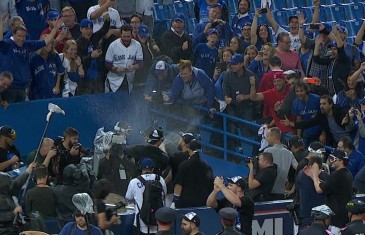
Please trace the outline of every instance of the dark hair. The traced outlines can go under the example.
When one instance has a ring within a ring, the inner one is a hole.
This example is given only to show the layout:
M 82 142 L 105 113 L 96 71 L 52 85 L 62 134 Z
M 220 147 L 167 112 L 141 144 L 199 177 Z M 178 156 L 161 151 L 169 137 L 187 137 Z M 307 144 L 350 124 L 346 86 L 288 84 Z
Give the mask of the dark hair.
M 0 73 L 0 80 L 4 79 L 5 78 L 10 79 L 8 80 L 13 81 L 13 78 L 12 73 L 11 73 L 7 71 L 4 71 Z
M 27 32 L 27 30 L 25 26 L 23 25 L 18 25 L 16 26 L 15 26 L 12 32 L 13 34 L 17 34 L 15 33 L 20 30 L 20 31 L 24 31 Z
M 244 48 L 242 40 L 238 37 L 237 36 L 233 36 L 230 40 L 231 41 L 234 37 L 238 42 L 238 48 L 236 52 L 234 53 L 244 54 L 245 51 Z
M 323 161 L 321 157 L 317 156 L 314 156 L 310 158 L 308 162 L 307 166 L 311 166 L 315 163 L 317 163 L 320 169 L 322 168 L 322 165 Z
M 63 134 L 65 138 L 67 135 L 68 137 L 79 136 L 79 133 L 75 128 L 70 127 L 66 128 L 66 129 Z
M 239 4 L 243 1 L 246 1 L 248 4 L 248 12 L 250 10 L 251 4 L 250 0 L 239 0 L 237 6 L 237 10 L 239 8 Z
M 338 141 L 343 143 L 343 147 L 346 148 L 350 148 L 348 149 L 354 150 L 355 148 L 355 147 L 352 141 L 348 136 L 343 136 L 345 137 L 339 138 L 341 139 Z
M 313 142 L 308 146 L 314 150 L 318 150 L 319 149 L 324 148 L 324 145 L 321 143 L 317 141 Z
M 324 95 L 319 98 L 322 99 L 323 99 L 327 101 L 328 103 L 333 105 L 333 101 L 331 97 L 328 95 Z
M 132 27 L 130 25 L 126 24 L 124 25 L 122 25 L 120 29 L 122 31 L 120 32 L 126 31 L 126 32 L 130 31 L 132 34 Z
M 280 32 L 277 36 L 277 42 L 282 41 L 283 37 L 288 36 L 289 36 L 289 33 L 285 32 Z
M 269 60 L 269 64 L 273 66 L 277 66 L 281 67 L 282 63 L 279 57 L 278 57 L 274 55 L 275 56 L 270 57 Z
M 264 26 L 265 27 L 267 28 L 268 34 L 267 42 L 272 42 L 271 41 L 271 31 L 269 27 L 265 24 L 262 24 L 258 26 L 256 32 L 256 36 L 257 34 L 258 41 L 262 41 L 264 45 L 265 42 L 266 44 L 265 40 L 264 42 L 260 36 L 259 37 L 260 28 Z
M 102 200 L 106 198 L 110 192 L 112 187 L 111 182 L 105 179 L 102 179 L 95 183 L 94 188 L 94 199 L 98 199 Z
M 47 177 L 48 172 L 46 166 L 42 164 L 36 166 L 33 172 L 34 172 L 34 175 L 36 180 L 41 179 Z
M 143 20 L 143 19 L 141 15 L 137 13 L 133 14 L 132 14 L 130 18 L 131 21 L 133 17 L 134 19 L 135 17 L 139 18 L 139 19 L 142 24 Z
M 304 92 L 308 92 L 309 91 L 309 87 L 308 87 L 307 83 L 305 83 L 302 81 L 297 81 L 294 85 L 294 91 L 298 88 L 302 88 L 306 91 Z
M 273 164 L 273 157 L 272 153 L 268 152 L 264 152 L 262 153 L 258 156 L 263 156 L 263 159 L 267 161 L 271 164 Z
M 363 93 L 364 95 L 363 89 L 364 91 L 363 82 L 355 82 L 356 84 L 355 88 L 356 96 L 359 99 L 363 98 Z M 344 84 L 344 91 L 349 91 L 350 89 L 348 85 L 347 80 L 346 81 Z M 350 73 L 349 77 L 346 79 L 349 79 L 352 74 Z

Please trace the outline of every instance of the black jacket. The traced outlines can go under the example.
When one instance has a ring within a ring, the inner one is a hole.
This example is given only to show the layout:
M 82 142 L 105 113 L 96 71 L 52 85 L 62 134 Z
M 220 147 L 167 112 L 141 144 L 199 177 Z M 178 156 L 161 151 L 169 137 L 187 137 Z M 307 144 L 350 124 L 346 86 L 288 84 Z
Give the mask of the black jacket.
M 193 56 L 192 49 L 192 41 L 190 37 L 185 31 L 181 37 L 179 36 L 170 29 L 165 32 L 162 36 L 160 46 L 161 44 L 161 50 L 162 54 L 164 54 L 168 56 L 172 59 L 174 63 L 178 63 L 181 59 L 188 60 L 192 60 Z M 188 45 L 189 45 L 188 49 L 184 51 L 181 47 L 185 41 L 188 41 Z
M 307 128 L 318 125 L 321 125 L 326 133 L 329 145 L 331 145 L 335 144 L 334 140 L 329 127 L 327 115 L 323 114 L 322 112 L 318 112 L 315 118 L 312 119 L 299 122 L 295 122 L 295 124 L 294 128 L 298 129 L 302 129 Z M 345 125 L 341 124 L 343 119 L 347 114 L 347 113 L 346 109 L 340 106 L 333 105 L 332 107 L 333 111 L 333 114 L 336 124 L 349 132 L 354 128 L 354 124 L 351 118 L 349 118 L 349 122 Z

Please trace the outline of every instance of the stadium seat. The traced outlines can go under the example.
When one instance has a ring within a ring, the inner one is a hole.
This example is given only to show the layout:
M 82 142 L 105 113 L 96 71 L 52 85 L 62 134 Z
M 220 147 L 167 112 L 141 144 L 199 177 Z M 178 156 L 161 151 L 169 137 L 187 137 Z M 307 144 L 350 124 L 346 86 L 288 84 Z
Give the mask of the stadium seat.
M 322 0 L 321 3 L 323 5 L 332 5 L 340 3 L 339 2 L 339 0 Z
M 194 5 L 194 1 L 192 0 L 188 0 L 184 1 L 187 6 L 188 12 L 188 17 L 191 18 L 195 18 Z
M 154 13 L 155 21 L 163 21 L 169 18 L 168 7 L 167 9 L 166 5 L 159 4 L 155 3 L 154 6 Z
M 300 12 L 301 11 L 304 13 L 306 20 L 307 23 L 311 23 L 313 18 L 313 14 L 314 8 L 313 6 L 307 6 L 309 7 L 304 7 L 300 8 Z
M 268 21 L 265 15 L 263 15 L 263 16 L 258 18 L 258 25 L 265 25 L 263 24 L 268 25 L 269 25 Z
M 260 8 L 261 6 L 261 1 L 259 0 L 252 0 L 251 3 L 250 12 L 253 13 L 254 13 L 256 8 Z
M 285 0 L 286 4 L 286 8 L 290 8 L 297 7 L 303 5 L 303 4 L 302 0 L 301 2 L 297 0 L 296 1 L 292 0 Z
M 269 27 L 269 28 L 271 32 L 271 41 L 273 44 L 277 44 L 276 37 L 276 36 L 272 28 L 273 27 Z M 287 29 L 289 28 L 285 28 L 285 25 L 284 28 L 285 29 L 289 30 Z
M 320 10 L 322 12 L 321 16 L 324 16 L 322 15 L 323 13 L 325 17 L 325 21 L 335 21 L 339 22 L 341 20 L 345 19 L 344 11 L 343 10 L 342 6 L 331 5 L 329 6 L 322 6 Z M 322 18 L 321 19 L 322 21 Z
M 272 4 L 271 9 L 276 10 L 282 10 L 283 8 L 287 8 L 286 3 L 286 1 L 282 0 L 275 0 L 277 1 L 272 1 Z M 258 5 L 261 6 L 261 3 Z
M 342 20 L 350 20 L 363 18 L 363 9 L 357 5 L 353 4 L 340 4 L 340 5 L 343 9 L 345 18 Z
M 230 14 L 236 14 L 238 12 L 237 3 L 233 1 L 230 1 L 228 4 L 228 10 Z
M 313 1 L 311 0 L 304 0 L 304 3 L 305 7 L 309 7 L 313 6 Z
M 351 37 L 356 36 L 357 31 L 355 31 L 355 24 L 358 23 L 356 20 L 342 20 L 341 22 L 340 20 L 340 25 L 341 25 L 347 28 L 348 32 L 348 36 Z
M 185 1 L 175 1 L 174 4 L 175 9 L 176 13 L 181 13 L 185 15 L 186 15 L 187 11 L 188 13 L 187 3 L 186 5 Z
M 189 34 L 193 34 L 196 24 L 196 19 L 194 18 L 190 18 L 186 19 L 186 26 L 185 26 L 188 33 Z
M 276 10 L 278 11 L 273 12 L 273 15 L 277 23 L 282 26 L 288 25 L 287 14 L 285 11 Z
M 174 4 L 168 4 L 166 5 L 165 5 L 167 9 L 168 13 L 168 19 L 172 19 L 176 13 L 176 12 Z
M 300 9 L 299 9 L 296 7 L 292 8 L 285 8 L 281 11 L 285 11 L 287 16 L 287 18 L 285 19 L 287 22 L 286 24 L 290 23 L 288 21 L 288 17 L 291 16 L 298 15 L 300 13 Z

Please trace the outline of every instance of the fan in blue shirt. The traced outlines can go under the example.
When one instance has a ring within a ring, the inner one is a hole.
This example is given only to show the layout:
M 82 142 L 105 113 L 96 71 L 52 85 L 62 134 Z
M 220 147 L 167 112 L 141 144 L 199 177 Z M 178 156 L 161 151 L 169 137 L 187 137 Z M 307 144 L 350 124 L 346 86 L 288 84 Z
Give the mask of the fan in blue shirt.
M 217 62 L 219 58 L 218 55 L 218 49 L 214 46 L 217 44 L 218 40 L 218 31 L 214 29 L 210 29 L 208 33 L 207 40 L 209 41 L 206 43 L 199 43 L 195 48 L 193 53 L 194 63 L 195 67 L 204 70 L 209 77 L 213 79 L 214 70 Z
M 292 104 L 291 114 L 297 117 L 297 121 L 313 119 L 319 111 L 320 113 L 320 97 L 314 94 L 308 93 L 308 88 L 307 83 L 299 82 L 294 85 L 295 92 L 297 97 Z M 304 142 L 307 146 L 315 140 L 317 140 L 322 131 L 322 127 L 318 125 L 313 127 L 302 130 L 302 133 L 297 133 L 303 138 Z

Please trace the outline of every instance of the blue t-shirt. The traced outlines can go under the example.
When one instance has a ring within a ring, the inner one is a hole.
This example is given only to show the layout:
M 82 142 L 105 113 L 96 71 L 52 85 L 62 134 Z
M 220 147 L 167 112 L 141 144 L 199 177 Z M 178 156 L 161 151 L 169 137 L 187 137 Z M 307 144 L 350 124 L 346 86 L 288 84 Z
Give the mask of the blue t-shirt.
M 77 227 L 75 223 L 76 222 L 69 222 L 64 226 L 59 234 L 60 235 L 89 235 L 88 231 L 86 230 L 82 230 Z M 102 234 L 101 230 L 93 225 L 89 225 L 91 226 L 91 235 L 102 235 Z
M 28 32 L 32 40 L 36 40 L 39 39 L 40 35 L 48 26 L 46 22 L 45 16 L 47 12 L 49 5 L 49 0 L 38 0 L 34 1 L 24 0 L 16 0 L 15 6 L 17 11 L 18 15 L 21 16 L 26 26 Z
M 33 100 L 38 99 L 46 99 L 50 98 L 61 97 L 61 92 L 57 95 L 53 94 L 52 90 L 55 86 L 57 81 L 57 74 L 64 74 L 64 68 L 61 62 L 59 55 L 55 53 L 50 53 L 46 60 L 42 58 L 39 54 L 36 53 L 31 56 L 30 63 L 30 67 L 32 76 L 32 80 L 30 88 L 29 99 Z
M 218 60 L 218 49 L 215 47 L 211 47 L 206 44 L 208 43 L 199 43 L 195 48 L 193 53 L 195 64 L 194 66 L 205 71 L 207 75 L 211 78 L 213 77 L 215 67 Z
M 310 50 L 303 54 L 299 49 L 298 53 L 302 67 L 304 72 L 306 73 L 306 72 L 308 68 L 309 59 L 311 52 L 311 50 Z
M 347 164 L 347 168 L 351 173 L 353 177 L 353 179 L 356 175 L 365 164 L 365 158 L 363 154 L 357 150 L 353 150 L 349 156 L 349 164 Z
M 270 71 L 270 70 L 269 66 L 268 68 L 265 72 L 264 66 L 262 61 L 252 60 L 249 65 L 248 68 L 248 69 L 256 75 L 257 82 L 260 82 L 263 75 L 264 74 Z
M 41 40 L 33 40 L 25 41 L 22 47 L 20 47 L 14 43 L 14 41 L 10 39 L 0 41 L 0 51 L 3 55 L 2 56 L 7 59 L 2 62 L 1 71 L 8 71 L 12 73 L 14 79 L 11 85 L 11 88 L 20 89 L 24 89 L 28 87 L 31 76 L 30 67 L 30 53 L 41 48 L 45 46 L 45 41 Z
M 304 120 L 308 120 L 314 118 L 319 111 L 320 113 L 320 97 L 317 95 L 309 93 L 308 95 L 308 99 L 306 103 L 304 103 L 297 98 L 293 101 L 292 105 L 291 114 L 294 116 L 299 116 Z M 322 130 L 322 127 L 319 125 L 313 127 L 304 129 L 303 134 L 303 135 L 308 133 L 312 136 L 319 134 Z

